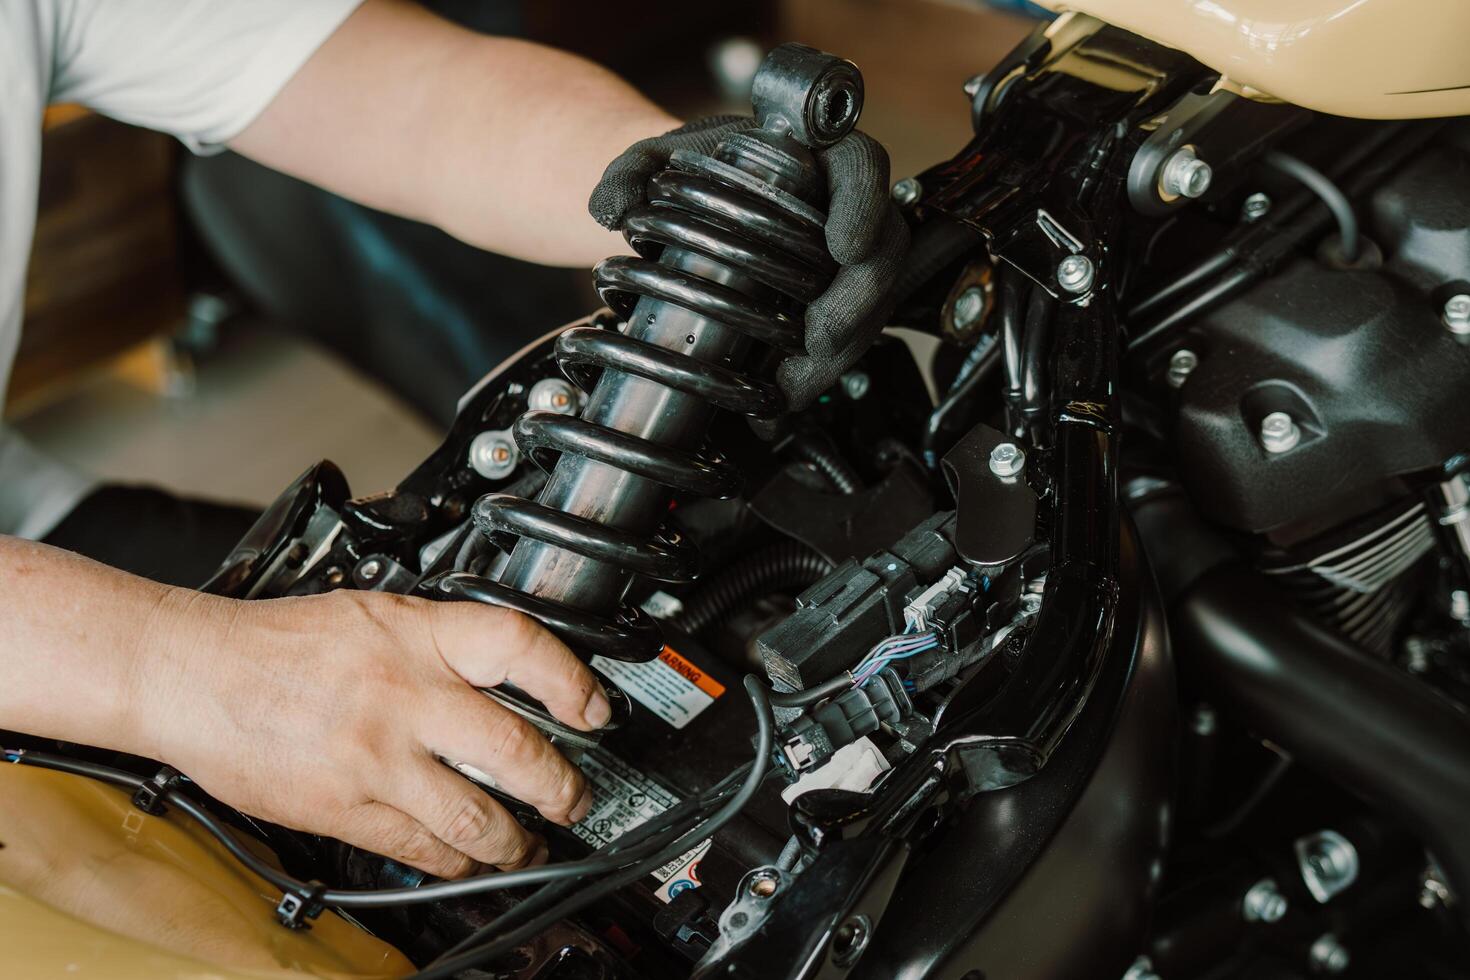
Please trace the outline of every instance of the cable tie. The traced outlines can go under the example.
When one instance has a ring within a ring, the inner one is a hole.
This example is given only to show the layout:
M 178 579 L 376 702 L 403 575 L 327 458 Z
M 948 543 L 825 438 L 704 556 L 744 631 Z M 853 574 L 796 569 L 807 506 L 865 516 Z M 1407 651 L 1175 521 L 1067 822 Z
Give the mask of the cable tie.
M 310 921 L 319 917 L 326 908 L 321 896 L 327 889 L 322 882 L 314 880 L 307 883 L 301 883 L 284 893 L 275 911 L 276 918 L 281 925 L 294 930 L 303 930 L 310 929 Z
M 168 794 L 175 789 L 184 778 L 181 773 L 166 764 L 152 777 L 139 785 L 132 798 L 132 804 L 145 813 L 155 816 L 161 815 L 166 811 L 165 800 Z

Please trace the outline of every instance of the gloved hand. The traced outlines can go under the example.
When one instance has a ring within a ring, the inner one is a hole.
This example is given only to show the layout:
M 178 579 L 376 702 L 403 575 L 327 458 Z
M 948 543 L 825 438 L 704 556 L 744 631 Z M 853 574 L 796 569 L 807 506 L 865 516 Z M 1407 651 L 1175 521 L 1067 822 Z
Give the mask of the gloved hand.
M 793 410 L 804 409 L 851 367 L 878 337 L 893 306 L 892 289 L 909 242 L 908 228 L 889 196 L 889 159 L 883 147 L 865 134 L 854 131 L 835 144 L 815 153 L 826 174 L 829 195 L 826 239 L 828 250 L 840 267 L 828 289 L 807 307 L 805 318 L 805 355 L 788 356 L 779 367 L 776 380 Z M 693 122 L 663 135 L 637 142 L 609 165 L 591 197 L 588 210 L 606 228 L 617 230 L 628 210 L 644 202 L 647 182 L 667 166 L 673 152 L 682 149 L 711 156 L 721 139 L 734 132 L 757 128 L 754 118 L 723 116 Z

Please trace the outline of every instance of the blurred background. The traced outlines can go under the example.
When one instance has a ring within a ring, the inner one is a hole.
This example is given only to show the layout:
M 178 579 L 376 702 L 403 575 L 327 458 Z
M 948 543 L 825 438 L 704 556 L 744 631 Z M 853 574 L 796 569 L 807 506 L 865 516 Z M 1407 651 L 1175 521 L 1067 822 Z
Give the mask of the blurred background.
M 391 487 L 435 447 L 462 391 L 527 340 L 599 306 L 586 271 L 533 267 L 463 245 L 434 229 L 365 209 L 232 155 L 195 159 L 170 139 L 61 105 L 47 113 L 39 220 L 27 288 L 25 330 L 5 410 L 7 421 L 46 451 L 111 480 L 162 485 L 182 493 L 257 505 L 270 501 L 311 462 L 327 457 L 341 465 L 358 494 Z M 426 0 L 428 6 L 479 31 L 527 37 L 583 54 L 618 71 L 670 110 L 689 118 L 716 112 L 748 112 L 749 81 L 768 45 L 794 39 L 852 58 L 865 74 L 867 97 L 862 127 L 890 149 L 895 181 L 951 156 L 970 136 L 963 81 L 995 63 L 1035 24 L 1024 3 L 947 0 L 747 0 L 743 3 Z

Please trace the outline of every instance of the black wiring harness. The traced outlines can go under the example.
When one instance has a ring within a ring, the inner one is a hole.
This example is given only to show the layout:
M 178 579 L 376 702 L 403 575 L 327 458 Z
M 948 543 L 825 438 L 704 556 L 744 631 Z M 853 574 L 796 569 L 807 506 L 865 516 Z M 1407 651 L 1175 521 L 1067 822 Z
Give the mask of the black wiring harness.
M 604 896 L 647 875 L 716 833 L 745 807 L 768 775 L 774 748 L 774 725 L 768 691 L 757 678 L 748 675 L 743 683 L 755 711 L 758 732 L 755 758 L 713 787 L 633 829 L 584 858 L 520 870 L 495 872 L 452 881 L 440 881 L 416 887 L 355 890 L 334 889 L 288 875 L 245 848 L 220 819 L 180 789 L 184 777 L 166 767 L 153 777 L 141 777 L 123 770 L 57 754 L 21 749 L 0 749 L 0 760 L 88 777 L 133 791 L 133 804 L 156 816 L 166 803 L 189 815 L 246 868 L 284 893 L 275 915 L 289 928 L 304 928 L 327 908 L 358 909 L 420 904 L 527 886 L 541 886 L 535 893 L 443 954 L 416 978 L 447 977 L 500 956 L 528 938 Z

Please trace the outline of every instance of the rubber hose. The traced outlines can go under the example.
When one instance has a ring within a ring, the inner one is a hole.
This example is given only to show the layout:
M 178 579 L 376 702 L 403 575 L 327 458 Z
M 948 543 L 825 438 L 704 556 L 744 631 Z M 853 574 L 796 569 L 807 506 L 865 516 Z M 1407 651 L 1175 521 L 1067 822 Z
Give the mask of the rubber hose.
M 830 572 L 833 564 L 807 546 L 795 541 L 784 541 L 748 555 L 713 575 L 685 601 L 683 612 L 675 620 L 675 625 L 691 635 L 696 635 L 723 621 L 745 602 L 767 594 L 805 589 Z
M 792 452 L 800 459 L 814 466 L 840 494 L 849 495 L 857 493 L 862 487 L 862 481 L 855 469 L 837 450 L 818 438 L 802 435 L 794 438 L 790 445 Z

